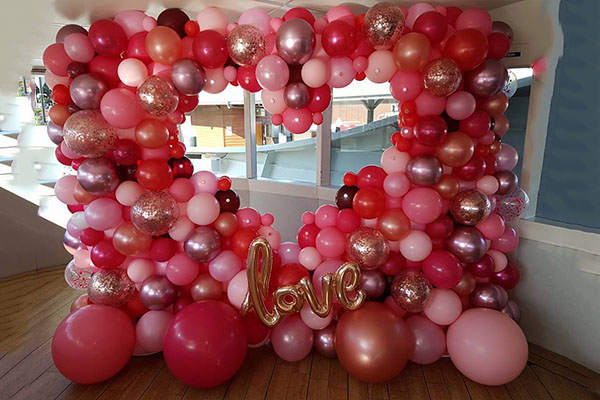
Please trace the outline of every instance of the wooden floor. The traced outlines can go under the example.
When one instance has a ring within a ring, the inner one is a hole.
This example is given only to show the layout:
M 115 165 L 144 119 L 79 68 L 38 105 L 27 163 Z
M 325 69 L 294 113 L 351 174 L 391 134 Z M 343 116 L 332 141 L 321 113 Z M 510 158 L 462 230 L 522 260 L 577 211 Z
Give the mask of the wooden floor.
M 68 312 L 71 302 L 80 292 L 71 289 L 63 282 L 63 268 L 55 268 L 0 281 L 0 399 L 194 399 L 458 399 L 591 399 L 598 390 L 598 375 L 591 371 L 563 357 L 531 344 L 530 360 L 524 372 L 518 379 L 502 387 L 486 387 L 473 382 L 462 376 L 453 366 L 449 359 L 444 358 L 432 365 L 424 366 L 409 363 L 401 375 L 387 384 L 371 385 L 358 381 L 347 374 L 337 360 L 326 359 L 316 354 L 312 354 L 299 363 L 288 363 L 277 358 L 270 347 L 250 350 L 245 363 L 236 376 L 224 385 L 210 390 L 199 390 L 187 387 L 175 379 L 167 369 L 161 354 L 133 358 L 123 371 L 109 381 L 89 386 L 74 384 L 62 376 L 53 365 L 50 351 L 52 335 L 56 326 Z

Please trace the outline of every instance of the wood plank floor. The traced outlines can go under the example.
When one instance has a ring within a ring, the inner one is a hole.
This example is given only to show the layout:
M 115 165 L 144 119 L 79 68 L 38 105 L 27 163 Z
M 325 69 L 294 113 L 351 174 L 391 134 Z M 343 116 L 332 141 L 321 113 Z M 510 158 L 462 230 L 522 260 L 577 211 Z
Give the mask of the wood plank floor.
M 484 387 L 462 376 L 446 357 L 431 365 L 423 366 L 409 363 L 401 375 L 386 384 L 372 385 L 359 381 L 348 375 L 337 361 L 312 354 L 298 363 L 289 363 L 277 358 L 270 347 L 251 349 L 241 370 L 227 383 L 209 390 L 200 390 L 188 387 L 175 379 L 167 369 L 161 354 L 143 357 L 134 357 L 120 373 L 106 382 L 87 386 L 75 384 L 63 377 L 53 365 L 50 351 L 52 335 L 56 326 L 68 312 L 72 300 L 81 293 L 69 288 L 64 281 L 62 268 L 54 268 L 0 281 L 0 399 L 174 399 L 391 399 L 533 399 L 593 399 L 600 392 L 599 375 L 563 357 L 535 345 L 531 344 L 529 362 L 524 372 L 514 381 L 502 387 Z

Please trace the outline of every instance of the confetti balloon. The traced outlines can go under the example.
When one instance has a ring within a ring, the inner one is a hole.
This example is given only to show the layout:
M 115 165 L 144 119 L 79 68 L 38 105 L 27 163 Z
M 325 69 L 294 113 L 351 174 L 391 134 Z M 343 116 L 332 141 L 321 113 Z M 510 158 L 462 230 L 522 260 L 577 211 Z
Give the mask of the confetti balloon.
M 502 216 L 505 221 L 512 221 L 524 215 L 529 203 L 529 198 L 525 191 L 518 187 L 512 192 L 502 196 L 496 196 L 496 205 L 495 212 Z
M 139 198 L 131 208 L 131 220 L 135 227 L 140 231 L 147 234 L 157 236 L 167 233 L 179 217 L 179 207 L 175 199 L 169 193 L 162 191 L 147 191 L 139 197 Z
M 105 305 L 115 307 L 121 307 L 127 304 L 133 295 L 135 290 L 135 286 L 128 276 L 126 270 L 118 268 L 107 270 L 100 270 L 92 275 L 87 289 L 89 298 L 94 304 Z
M 89 268 L 80 268 L 76 266 L 73 260 L 65 267 L 65 280 L 69 286 L 74 289 L 81 290 L 87 290 L 92 274 L 92 270 Z
M 63 133 L 64 141 L 69 149 L 82 157 L 93 158 L 102 156 L 113 147 L 117 137 L 115 129 L 111 127 L 98 110 L 82 110 L 71 115 L 66 121 L 63 128 Z
M 251 25 L 237 25 L 231 32 L 227 38 L 227 47 L 229 55 L 234 62 L 241 66 L 253 66 L 257 64 L 259 60 L 265 56 L 266 52 L 266 42 L 264 37 L 259 29 Z
M 386 261 L 389 255 L 389 246 L 387 240 L 379 230 L 371 228 L 363 227 L 354 231 L 347 239 L 346 252 L 349 261 L 355 262 L 363 269 L 368 270 L 377 268 L 383 265 Z
M 177 297 L 178 290 L 176 286 L 172 283 L 164 276 L 151 276 L 142 283 L 139 293 L 140 300 L 145 307 L 150 310 L 161 310 L 165 309 L 174 303 Z
M 396 4 L 386 3 L 378 3 L 371 7 L 365 15 L 364 22 L 364 32 L 366 40 L 378 50 L 387 49 L 394 45 L 401 35 L 405 24 L 405 20 L 404 15 L 400 6 Z
M 164 117 L 176 110 L 179 102 L 179 98 L 176 90 L 170 82 L 158 76 L 151 76 L 140 85 L 137 90 L 137 95 L 144 110 L 153 117 Z
M 424 88 L 432 94 L 439 97 L 445 97 L 450 95 L 458 89 L 462 80 L 462 74 L 458 65 L 453 60 L 446 58 L 430 61 L 422 70 Z
M 397 274 L 391 284 L 391 294 L 395 302 L 399 307 L 408 312 L 415 313 L 421 312 L 425 307 L 432 289 L 432 285 L 421 272 L 413 269 L 406 269 Z
M 471 189 L 460 192 L 450 200 L 449 207 L 452 216 L 460 223 L 466 225 L 475 225 L 488 217 L 491 211 L 491 204 L 487 195 L 477 190 Z

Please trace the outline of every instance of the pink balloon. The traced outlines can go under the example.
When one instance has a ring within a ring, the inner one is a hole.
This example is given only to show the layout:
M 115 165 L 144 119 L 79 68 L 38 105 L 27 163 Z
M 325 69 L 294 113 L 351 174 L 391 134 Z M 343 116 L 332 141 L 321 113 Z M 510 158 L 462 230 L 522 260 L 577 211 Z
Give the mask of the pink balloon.
M 425 259 L 431 253 L 433 246 L 431 239 L 426 233 L 419 230 L 410 230 L 399 243 L 399 249 L 401 254 L 408 260 L 417 262 Z
M 309 87 L 314 88 L 318 88 L 324 85 L 328 82 L 330 74 L 329 64 L 324 60 L 320 58 L 313 58 L 308 61 L 302 66 L 301 73 L 302 81 Z
M 403 309 L 397 305 L 397 304 L 391 295 L 386 297 L 384 301 L 384 305 L 397 315 L 399 318 L 403 318 L 406 314 L 407 312 Z
M 273 55 L 268 55 L 262 58 L 257 65 L 256 70 L 256 77 L 258 82 L 262 88 L 274 91 L 279 90 L 284 88 L 288 82 L 290 74 L 289 67 L 281 57 L 271 54 Z
M 386 149 L 382 154 L 380 161 L 382 167 L 387 174 L 391 174 L 396 172 L 400 172 L 404 173 L 406 171 L 406 167 L 411 158 L 408 153 L 399 151 L 396 147 L 393 146 Z
M 434 288 L 429 295 L 424 311 L 425 316 L 434 323 L 440 325 L 448 325 L 454 322 L 460 315 L 462 311 L 462 304 L 459 296 L 451 289 L 446 289 Z
M 438 360 L 444 354 L 446 347 L 446 338 L 444 332 L 440 327 L 423 316 L 416 315 L 410 317 L 405 320 L 407 327 L 411 334 L 412 341 L 409 347 L 409 359 L 414 362 L 420 364 L 430 364 Z
M 157 20 L 153 17 L 148 16 L 144 18 L 142 22 L 142 25 L 145 31 L 149 31 L 148 32 L 157 27 Z
M 422 78 L 419 72 L 415 71 L 400 71 L 400 70 L 395 73 L 390 82 L 390 90 L 393 97 L 401 103 L 409 100 L 413 100 L 422 92 L 423 88 Z
M 442 214 L 442 199 L 438 192 L 430 188 L 416 188 L 409 191 L 404 197 L 402 203 L 402 209 L 411 221 L 422 224 L 427 224 L 436 220 Z
M 491 33 L 492 27 L 492 19 L 489 13 L 485 10 L 481 8 L 475 7 L 468 9 L 464 10 L 457 18 L 454 25 L 457 30 L 461 30 L 471 28 L 481 31 L 486 37 Z
M 498 214 L 492 213 L 483 221 L 475 225 L 479 231 L 484 237 L 486 239 L 490 240 L 494 240 L 499 238 L 503 235 L 505 228 L 505 223 L 502 217 Z
M 261 94 L 261 98 L 263 105 L 266 110 L 272 114 L 279 114 L 284 112 L 287 107 L 284 98 L 284 89 L 273 91 L 263 89 Z
M 404 173 L 400 172 L 393 172 L 385 177 L 383 185 L 384 190 L 387 195 L 393 198 L 397 198 L 405 195 L 408 191 L 410 187 L 410 183 L 408 179 Z
M 290 242 L 285 242 L 280 245 L 278 250 L 278 254 L 279 254 L 282 260 L 282 266 L 290 263 L 297 263 L 300 250 L 300 246 L 298 244 Z
M 359 56 L 355 58 L 354 57 L 353 64 L 356 73 L 366 72 L 368 65 L 369 67 L 369 61 L 366 57 L 362 56 Z
M 64 43 L 64 49 L 67 55 L 74 61 L 85 63 L 88 63 L 94 57 L 95 51 L 87 35 L 80 33 L 72 33 L 65 38 Z
M 492 241 L 491 245 L 491 249 L 498 250 L 506 254 L 513 252 L 518 247 L 519 243 L 519 238 L 514 228 L 510 227 L 507 227 L 501 237 Z
M 181 216 L 169 230 L 169 236 L 173 239 L 177 241 L 184 241 L 187 237 L 195 227 L 194 223 L 189 220 L 186 216 Z
M 273 329 L 270 339 L 274 350 L 277 355 L 284 360 L 290 362 L 296 362 L 301 360 L 309 354 L 313 345 L 313 332 L 302 320 L 299 315 L 287 315 L 282 322 Z
M 69 77 L 67 76 L 58 76 L 54 74 L 49 70 L 45 70 L 47 71 L 44 74 L 45 80 L 47 85 L 52 89 L 58 84 L 62 84 L 66 86 L 69 85 Z
M 277 250 L 279 248 L 281 241 L 281 235 L 277 229 L 271 226 L 261 226 L 258 230 L 259 235 L 266 238 L 269 243 L 273 249 Z
M 174 316 L 172 312 L 164 310 L 151 310 L 142 315 L 136 326 L 136 339 L 138 344 L 143 348 L 149 352 L 157 352 L 162 351 L 165 333 Z
M 43 54 L 43 62 L 47 69 L 51 71 L 55 75 L 63 77 L 67 76 L 67 70 L 68 66 L 72 61 L 69 57 L 65 51 L 64 43 L 54 43 L 46 48 Z
M 201 30 L 214 30 L 218 32 L 223 35 L 228 34 L 226 29 L 229 22 L 224 12 L 220 9 L 216 7 L 207 7 L 198 13 L 196 19 L 199 25 Z
M 188 257 L 185 253 L 179 253 L 172 257 L 167 263 L 166 274 L 167 278 L 174 284 L 180 286 L 187 285 L 194 281 L 198 274 L 200 269 L 199 265 Z
M 298 259 L 299 263 L 307 269 L 311 271 L 315 270 L 322 262 L 322 256 L 315 247 L 309 246 L 304 248 L 299 252 Z
M 408 9 L 408 14 L 406 15 L 405 24 L 408 28 L 412 29 L 414 23 L 419 16 L 424 13 L 430 11 L 435 11 L 434 7 L 426 3 L 421 2 L 411 5 Z
M 118 71 L 118 75 L 120 80 L 126 85 L 132 87 L 137 87 L 143 83 L 148 76 L 148 72 L 145 64 L 141 61 L 135 58 L 129 58 L 124 60 L 119 64 Z
M 199 193 L 194 196 L 188 201 L 187 208 L 187 217 L 193 222 L 198 225 L 209 225 L 216 220 L 220 213 L 220 208 L 219 203 L 213 195 L 208 193 Z
M 508 260 L 506 255 L 502 252 L 498 250 L 493 249 L 489 249 L 487 253 L 489 255 L 494 259 L 495 273 L 500 272 L 504 270 L 506 268 L 508 264 Z
M 335 227 L 330 226 L 323 229 L 319 232 L 316 238 L 316 248 L 322 256 L 329 258 L 335 258 L 341 256 L 345 250 L 345 238 L 343 233 Z
M 152 149 L 144 147 L 140 147 L 141 153 L 141 158 L 144 160 L 155 159 L 167 161 L 171 158 L 170 149 L 169 145 L 165 145 L 155 149 Z
M 212 94 L 216 94 L 222 92 L 228 86 L 228 82 L 224 75 L 224 68 L 222 67 L 212 69 L 210 68 L 205 68 L 206 76 L 206 84 L 203 90 L 204 92 Z
M 122 218 L 122 206 L 116 201 L 109 198 L 100 198 L 92 201 L 85 209 L 85 219 L 89 226 L 90 227 L 96 230 L 102 231 L 114 228 L 119 224 Z
M 328 22 L 331 22 L 339 19 L 350 24 L 351 26 L 355 27 L 355 16 L 351 8 L 346 5 L 340 5 L 332 7 L 328 10 L 325 16 Z
M 263 35 L 268 35 L 271 31 L 271 18 L 267 11 L 257 7 L 246 10 L 242 13 L 238 20 L 238 24 L 242 25 L 246 24 L 251 25 L 259 29 Z
M 366 77 L 374 83 L 383 83 L 389 81 L 397 70 L 397 68 L 391 51 L 387 50 L 376 50 L 368 57 L 368 66 L 365 71 Z M 356 63 L 355 59 L 354 63 Z
M 331 205 L 323 205 L 316 210 L 315 215 L 315 223 L 320 229 L 330 226 L 336 226 L 336 220 L 339 209 L 335 206 Z
M 509 171 L 515 168 L 518 162 L 519 157 L 516 149 L 512 146 L 506 143 L 502 143 L 499 152 L 495 155 L 497 162 L 497 171 Z
M 457 257 L 453 255 L 450 251 L 443 249 L 438 249 L 431 252 L 431 253 L 422 263 L 421 267 L 426 278 L 436 287 L 447 289 L 453 288 L 461 281 L 462 275 L 462 267 Z
M 242 269 L 242 261 L 232 250 L 224 250 L 212 260 L 209 262 L 209 274 L 216 280 L 222 282 L 228 282 Z
M 348 57 L 338 57 L 336 58 L 332 58 L 328 61 L 330 73 L 328 83 L 330 87 L 336 88 L 340 88 L 344 87 L 348 85 L 354 80 L 355 76 L 354 68 L 352 60 Z
M 498 179 L 491 175 L 486 175 L 476 181 L 476 188 L 489 196 L 491 196 L 496 193 L 499 188 L 499 183 Z
M 350 233 L 360 227 L 361 223 L 361 219 L 352 208 L 348 208 L 340 210 L 337 216 L 336 225 L 341 232 L 346 233 Z
M 75 187 L 78 183 L 76 175 L 67 175 L 60 178 L 55 184 L 54 189 L 56 196 L 62 203 L 69 205 L 75 205 L 79 203 L 73 196 L 73 191 Z
M 251 228 L 258 229 L 261 224 L 261 217 L 257 210 L 253 208 L 249 207 L 239 209 L 236 213 L 237 221 L 240 228 Z
M 135 203 L 144 192 L 144 189 L 137 182 L 133 181 L 124 181 L 116 188 L 115 195 L 118 202 L 124 206 L 133 206 Z
M 248 292 L 248 285 L 247 274 L 246 270 L 241 270 L 231 279 L 227 287 L 227 293 L 228 299 L 232 306 L 238 309 L 240 309 L 243 303 Z
M 325 274 L 330 273 L 335 273 L 338 269 L 343 263 L 342 261 L 338 260 L 328 260 L 321 263 L 314 271 L 312 277 L 312 281 L 315 293 L 320 300 L 322 291 L 322 278 Z
M 288 108 L 282 113 L 283 119 L 283 123 L 286 129 L 295 134 L 307 132 L 312 124 L 312 113 L 308 108 L 304 107 L 305 108 L 296 109 Z
M 136 33 L 144 31 L 143 21 L 147 16 L 144 12 L 137 10 L 128 10 L 119 12 L 114 18 L 114 21 L 121 26 L 125 32 L 128 39 Z
M 85 217 L 84 212 L 77 212 L 72 214 L 67 224 L 67 229 L 68 233 L 77 238 L 80 238 L 81 232 L 89 227 L 86 221 L 85 222 Z
M 273 114 L 271 118 L 271 123 L 274 125 L 279 125 L 283 124 L 283 116 L 280 114 Z
M 189 179 L 185 178 L 176 178 L 173 182 L 169 188 L 169 192 L 174 198 L 177 202 L 182 203 L 187 202 L 194 194 L 194 185 Z
M 484 308 L 475 308 L 465 311 L 447 330 L 447 347 L 451 360 L 458 370 L 468 378 L 483 385 L 503 385 L 513 380 L 519 376 L 525 367 L 528 359 L 528 344 L 525 336 L 517 324 L 508 316 L 498 311 Z
M 237 78 L 237 69 L 234 67 L 230 65 L 225 67 L 223 73 L 225 78 L 230 82 L 232 82 L 236 80 Z
M 102 115 L 107 122 L 114 127 L 122 129 L 127 129 L 136 127 L 143 117 L 143 111 L 140 106 L 136 94 L 130 90 L 123 88 L 116 88 L 108 91 L 101 99 L 100 107 Z
M 324 317 L 320 317 L 313 312 L 308 303 L 305 303 L 304 306 L 300 312 L 300 316 L 305 325 L 312 329 L 318 330 L 323 329 L 328 326 L 332 322 L 334 312 L 330 312 L 328 316 Z
M 155 270 L 154 264 L 151 260 L 140 258 L 131 261 L 127 267 L 127 273 L 130 279 L 135 283 L 141 283 L 148 278 L 154 274 Z
M 414 99 L 417 109 L 417 115 L 420 116 L 434 115 L 438 115 L 442 113 L 446 107 L 446 97 L 441 97 L 435 96 L 427 91 L 423 91 Z
M 217 191 L 217 182 L 218 180 L 215 174 L 209 171 L 199 171 L 192 175 L 190 179 L 195 189 L 195 193 L 208 193 L 214 195 Z
M 462 120 L 467 118 L 472 115 L 476 108 L 476 101 L 473 95 L 468 92 L 464 91 L 459 91 L 449 96 L 446 105 L 446 111 L 448 115 L 452 118 L 456 120 Z

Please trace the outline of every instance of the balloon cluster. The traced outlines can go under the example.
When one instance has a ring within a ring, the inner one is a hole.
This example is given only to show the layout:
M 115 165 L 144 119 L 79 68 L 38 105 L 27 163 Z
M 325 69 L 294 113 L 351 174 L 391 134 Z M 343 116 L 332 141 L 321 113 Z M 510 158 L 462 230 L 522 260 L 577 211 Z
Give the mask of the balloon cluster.
M 259 346 L 269 341 L 280 358 L 298 362 L 314 349 L 328 357 L 338 356 L 344 367 L 358 378 L 372 382 L 384 381 L 400 373 L 408 359 L 420 363 L 434 362 L 447 350 L 458 368 L 474 381 L 489 384 L 505 383 L 519 375 L 528 354 L 525 338 L 511 318 L 518 319 L 518 307 L 506 294 L 519 282 L 519 269 L 505 257 L 519 245 L 516 232 L 503 222 L 520 216 L 527 201 L 512 170 L 518 161 L 515 149 L 500 142 L 509 125 L 503 113 L 509 103 L 502 91 L 508 75 L 500 60 L 507 53 L 512 34 L 506 24 L 494 24 L 485 10 L 415 4 L 409 8 L 381 2 L 359 16 L 346 6 L 333 7 L 319 20 L 304 8 L 291 9 L 281 18 L 272 18 L 260 8 L 247 10 L 232 24 L 221 10 L 208 6 L 192 20 L 180 9 L 166 9 L 155 19 L 140 11 L 126 11 L 93 23 L 88 31 L 77 25 L 65 25 L 44 53 L 47 83 L 53 88 L 48 132 L 56 147 L 56 159 L 78 172 L 56 182 L 55 194 L 72 212 L 63 244 L 74 257 L 64 275 L 73 288 L 86 289 L 56 331 L 52 352 L 58 370 L 81 384 L 98 382 L 116 374 L 133 354 L 163 351 L 169 370 L 186 384 L 211 388 L 229 379 L 241 366 L 248 346 Z M 231 83 L 253 92 L 263 89 L 262 100 L 274 123 L 282 123 L 292 132 L 301 133 L 320 121 L 331 100 L 331 89 L 365 77 L 379 84 L 390 80 L 392 95 L 400 101 L 400 131 L 392 136 L 393 145 L 383 153 L 380 166 L 368 166 L 346 176 L 334 204 L 304 214 L 296 243 L 282 243 L 272 215 L 242 207 L 229 178 L 194 170 L 178 137 L 178 127 L 198 103 L 199 92 L 218 93 Z M 251 313 L 241 317 L 239 310 L 248 292 L 246 260 L 250 243 L 259 236 L 266 238 L 274 251 L 269 303 L 276 288 L 310 278 L 319 297 L 323 275 L 336 271 L 346 260 L 357 263 L 362 270 L 360 287 L 371 301 L 358 310 L 344 312 L 338 303 L 327 317 L 317 316 L 308 305 L 269 330 Z

